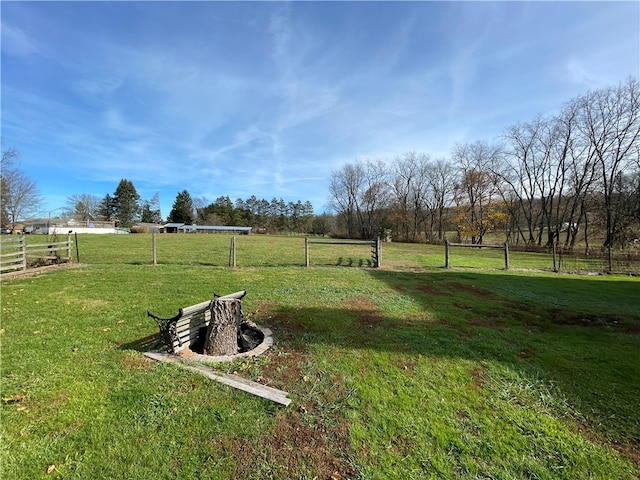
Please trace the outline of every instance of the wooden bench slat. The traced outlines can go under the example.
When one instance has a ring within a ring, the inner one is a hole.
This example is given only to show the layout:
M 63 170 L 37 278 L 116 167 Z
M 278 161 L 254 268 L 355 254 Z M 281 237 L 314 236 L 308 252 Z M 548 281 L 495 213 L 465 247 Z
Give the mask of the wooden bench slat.
M 219 300 L 220 299 L 224 300 L 229 299 L 236 299 L 241 300 L 246 294 L 246 290 L 242 290 L 240 291 L 222 296 L 217 296 L 216 294 L 215 298 Z
M 191 315 L 198 312 L 199 311 L 204 311 L 208 309 L 211 303 L 211 301 L 206 301 L 198 304 L 182 308 L 179 309 L 179 313 L 183 316 L 186 316 Z

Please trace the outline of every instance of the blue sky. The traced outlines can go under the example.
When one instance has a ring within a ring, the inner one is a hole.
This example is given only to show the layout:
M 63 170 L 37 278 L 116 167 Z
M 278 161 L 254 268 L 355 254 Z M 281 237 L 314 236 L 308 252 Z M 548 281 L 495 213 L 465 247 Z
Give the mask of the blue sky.
M 558 110 L 564 102 L 589 90 L 617 84 L 640 71 L 640 2 L 53 2 L 1 2 L 1 118 L 3 149 L 14 148 L 20 152 L 19 168 L 36 182 L 44 198 L 43 213 L 64 206 L 69 195 L 89 194 L 101 197 L 113 193 L 122 177 L 132 181 L 143 200 L 159 193 L 164 218 L 168 215 L 177 194 L 183 190 L 212 202 L 219 196 L 311 201 L 318 213 L 326 208 L 330 173 L 355 159 L 390 158 L 411 151 L 447 158 L 454 143 L 496 139 L 507 126 Z

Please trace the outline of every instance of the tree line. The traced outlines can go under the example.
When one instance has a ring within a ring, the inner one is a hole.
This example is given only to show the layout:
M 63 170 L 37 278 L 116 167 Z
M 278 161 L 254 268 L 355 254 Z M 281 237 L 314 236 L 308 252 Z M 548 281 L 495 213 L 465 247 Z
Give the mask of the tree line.
M 265 199 L 259 199 L 254 195 L 246 199 L 238 198 L 233 202 L 229 196 L 221 196 L 211 203 L 202 198 L 193 199 L 187 190 L 183 190 L 177 196 L 167 220 L 171 222 L 178 222 L 188 224 L 195 223 L 213 225 L 249 226 L 271 232 L 280 232 L 311 233 L 314 217 L 314 208 L 310 201 L 285 202 L 282 198 L 273 198 L 269 201 Z
M 239 198 L 232 202 L 229 196 L 221 196 L 211 203 L 204 198 L 193 198 L 186 189 L 177 194 L 166 221 L 172 223 L 232 226 L 249 226 L 271 232 L 282 232 L 311 233 L 314 219 L 314 208 L 310 201 L 285 202 L 282 198 L 274 198 L 270 201 L 252 196 L 244 200 Z M 108 194 L 103 198 L 85 194 L 68 196 L 65 215 L 81 221 L 99 220 L 113 220 L 121 227 L 130 227 L 137 223 L 146 223 L 159 224 L 163 221 L 157 192 L 151 200 L 142 200 L 131 180 L 122 179 L 113 194 Z
M 429 154 L 410 152 L 390 160 L 376 159 L 356 160 L 333 172 L 330 179 L 330 203 L 335 213 L 338 228 L 345 236 L 369 238 L 390 230 L 396 239 L 406 241 L 442 241 L 449 231 L 459 240 L 480 244 L 489 232 L 501 232 L 511 244 L 543 246 L 559 243 L 572 249 L 578 241 L 587 245 L 596 237 L 606 246 L 623 245 L 640 236 L 640 85 L 635 77 L 618 85 L 591 91 L 570 100 L 554 115 L 542 116 L 510 126 L 494 142 L 480 141 L 455 144 L 449 158 L 432 159 Z

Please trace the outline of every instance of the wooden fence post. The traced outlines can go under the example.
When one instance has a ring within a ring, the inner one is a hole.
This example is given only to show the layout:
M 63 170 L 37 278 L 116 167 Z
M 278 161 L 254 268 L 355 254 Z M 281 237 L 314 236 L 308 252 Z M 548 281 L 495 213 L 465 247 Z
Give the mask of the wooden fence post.
M 559 245 L 558 258 L 558 271 L 560 271 L 563 267 L 564 250 L 562 245 Z
M 152 232 L 152 252 L 153 266 L 157 265 L 157 249 L 156 232 Z
M 505 242 L 504 245 L 504 252 L 505 266 L 505 270 L 509 270 L 509 255 L 508 242 Z
M 308 237 L 305 237 L 305 266 L 308 267 L 309 267 L 309 241 Z
M 21 234 L 20 238 L 19 249 L 19 254 L 22 260 L 21 263 L 21 269 L 26 271 L 27 267 L 27 253 L 26 242 L 24 234 Z
M 26 271 L 27 267 L 27 258 L 26 247 L 26 243 L 24 235 L 20 235 L 20 255 L 22 259 L 21 269 Z
M 71 234 L 70 231 L 67 235 L 67 241 L 66 250 L 67 254 L 66 258 L 68 262 L 71 262 Z
M 446 269 L 450 268 L 449 255 L 449 243 L 448 239 L 445 239 L 445 267 Z
M 79 264 L 80 262 L 79 249 L 77 232 L 74 232 L 75 243 L 76 251 L 76 260 Z
M 375 267 L 380 269 L 381 265 L 381 241 L 380 237 L 377 237 L 375 242 L 376 248 L 376 260 Z
M 231 237 L 230 247 L 229 266 L 232 267 L 236 267 L 236 251 L 235 236 Z

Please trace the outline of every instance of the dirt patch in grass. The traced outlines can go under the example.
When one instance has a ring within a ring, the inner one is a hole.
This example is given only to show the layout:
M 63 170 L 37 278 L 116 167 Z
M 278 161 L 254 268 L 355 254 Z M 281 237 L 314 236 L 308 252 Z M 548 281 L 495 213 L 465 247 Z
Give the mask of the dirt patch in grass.
M 630 334 L 636 333 L 640 333 L 640 325 L 630 324 L 628 319 L 623 318 L 612 315 L 593 314 L 576 312 L 556 308 L 547 310 L 544 314 L 549 321 L 555 324 L 562 325 L 578 325 L 586 327 L 594 327 L 598 328 L 607 327 L 613 327 L 618 328 Z
M 307 359 L 306 353 L 284 347 L 267 353 L 268 363 L 260 367 L 261 375 L 264 383 L 274 387 L 289 390 L 293 386 L 298 385 L 303 382 L 303 365 Z
M 367 328 L 374 328 L 382 326 L 384 322 L 382 318 L 377 311 L 377 305 L 369 298 L 363 295 L 359 295 L 352 298 L 346 303 L 345 308 L 358 314 L 357 322 L 359 326 Z
M 126 354 L 121 356 L 121 362 L 124 367 L 140 371 L 148 371 L 152 369 L 155 362 L 142 355 L 138 354 Z
M 504 329 L 508 326 L 504 322 L 496 318 L 492 318 L 475 316 L 468 316 L 466 319 L 468 322 L 475 326 L 500 330 Z
M 530 313 L 531 312 L 535 312 L 536 307 L 530 304 L 520 301 L 507 301 L 503 302 L 505 309 L 509 311 L 517 311 Z
M 349 441 L 349 426 L 347 421 L 334 406 L 347 398 L 347 392 L 340 379 L 326 378 L 327 384 L 312 395 L 303 394 L 316 379 L 307 377 L 305 373 L 309 367 L 309 357 L 306 351 L 298 349 L 301 345 L 285 345 L 266 353 L 268 361 L 260 366 L 260 382 L 272 386 L 290 391 L 297 400 L 286 409 L 278 412 L 271 432 L 259 439 L 249 440 L 220 436 L 213 439 L 213 448 L 224 456 L 233 458 L 233 478 L 297 478 L 304 473 L 306 477 L 323 479 L 336 478 L 346 479 L 355 477 L 356 471 L 348 461 Z M 280 317 L 281 322 L 287 321 Z
M 377 308 L 376 304 L 369 298 L 362 295 L 360 295 L 350 298 L 346 306 L 351 310 L 363 311 L 364 310 L 371 311 L 375 311 Z
M 502 298 L 493 292 L 470 285 L 457 282 L 451 282 L 447 284 L 451 290 L 468 293 L 473 295 L 479 298 L 493 300 L 498 300 Z
M 608 441 L 599 434 L 594 432 L 589 425 L 578 421 L 577 420 L 574 424 L 578 432 L 594 444 L 606 447 L 610 447 L 612 448 L 630 460 L 638 466 L 640 466 L 640 444 L 624 443 L 613 441 Z
M 394 361 L 395 366 L 399 369 L 408 372 L 414 372 L 417 364 L 417 360 L 413 359 L 405 358 L 401 358 L 403 359 L 398 359 Z
M 478 366 L 470 370 L 469 374 L 472 379 L 475 386 L 479 389 L 483 389 L 487 379 L 488 372 L 486 367 L 482 366 Z
M 303 472 L 307 472 L 307 476 L 320 479 L 339 478 L 347 479 L 354 476 L 356 472 L 343 455 L 348 450 L 348 426 L 344 424 L 330 430 L 323 426 L 321 422 L 310 422 L 304 418 L 305 414 L 295 411 L 278 415 L 272 433 L 256 441 L 220 436 L 212 440 L 213 449 L 235 459 L 232 478 L 297 478 Z
M 443 291 L 436 287 L 432 285 L 420 285 L 422 286 L 418 287 L 418 291 L 419 291 L 426 294 L 436 296 L 443 296 L 448 295 L 448 293 Z
M 382 326 L 383 322 L 382 318 L 374 312 L 362 311 L 364 312 L 360 312 L 358 319 L 358 323 L 361 327 L 370 328 L 374 328 Z
M 471 305 L 458 303 L 457 302 L 452 305 L 460 309 L 465 310 L 464 319 L 472 325 L 485 328 L 500 329 L 506 328 L 505 322 L 495 317 L 488 317 L 484 315 L 484 313 L 479 311 L 475 306 Z
M 636 445 L 627 443 L 623 443 L 614 442 L 612 445 L 614 449 L 623 455 L 628 458 L 638 466 L 640 466 L 640 445 Z

